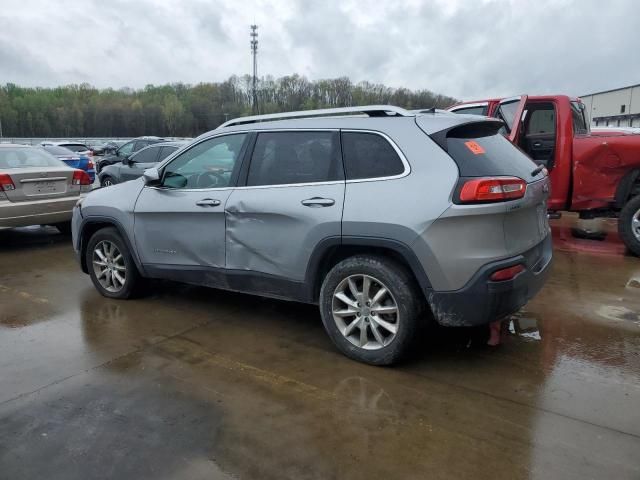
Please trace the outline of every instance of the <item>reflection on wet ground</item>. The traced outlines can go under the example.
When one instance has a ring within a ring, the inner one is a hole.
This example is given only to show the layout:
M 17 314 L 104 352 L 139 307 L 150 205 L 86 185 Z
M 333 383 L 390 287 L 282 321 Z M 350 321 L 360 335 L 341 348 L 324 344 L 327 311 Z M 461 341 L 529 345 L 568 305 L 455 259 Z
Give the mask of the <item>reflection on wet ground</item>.
M 350 361 L 333 350 L 314 307 L 168 283 L 157 283 L 149 297 L 124 303 L 101 298 L 77 266 L 68 240 L 48 229 L 0 230 L 0 478 L 320 478 L 533 478 L 640 478 L 640 290 L 632 280 L 640 278 L 640 260 L 629 257 L 557 251 L 552 277 L 540 295 L 505 323 L 501 347 L 486 348 L 484 330 L 430 328 L 412 358 L 397 368 L 374 368 Z

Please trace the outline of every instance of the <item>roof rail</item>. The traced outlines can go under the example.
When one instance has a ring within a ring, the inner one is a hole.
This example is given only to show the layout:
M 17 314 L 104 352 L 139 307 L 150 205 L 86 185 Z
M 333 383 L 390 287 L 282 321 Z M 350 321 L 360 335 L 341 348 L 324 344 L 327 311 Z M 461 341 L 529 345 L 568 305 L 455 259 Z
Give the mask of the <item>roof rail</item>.
M 408 116 L 416 116 L 407 110 L 399 107 L 388 105 L 367 105 L 369 106 L 347 107 L 312 110 L 288 112 L 241 117 L 236 118 L 223 123 L 217 128 L 222 128 L 236 125 L 240 125 L 265 121 L 280 120 L 284 120 L 292 118 L 307 118 L 329 116 L 347 114 L 366 114 L 372 117 L 381 117 L 390 115 L 407 117 Z

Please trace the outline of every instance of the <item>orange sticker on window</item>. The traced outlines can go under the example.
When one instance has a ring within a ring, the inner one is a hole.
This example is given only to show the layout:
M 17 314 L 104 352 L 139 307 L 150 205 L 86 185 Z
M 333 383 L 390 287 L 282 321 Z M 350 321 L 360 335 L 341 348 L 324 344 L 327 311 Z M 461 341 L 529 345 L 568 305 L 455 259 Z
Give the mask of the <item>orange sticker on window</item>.
M 477 155 L 486 153 L 485 152 L 485 151 L 481 145 L 474 141 L 469 141 L 465 142 L 466 147 L 474 154 Z

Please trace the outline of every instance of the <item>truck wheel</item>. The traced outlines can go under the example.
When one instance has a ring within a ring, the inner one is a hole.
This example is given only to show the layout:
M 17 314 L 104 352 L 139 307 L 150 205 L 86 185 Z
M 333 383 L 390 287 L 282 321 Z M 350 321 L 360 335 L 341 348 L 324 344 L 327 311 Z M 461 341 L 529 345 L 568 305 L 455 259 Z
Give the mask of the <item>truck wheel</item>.
M 618 227 L 619 233 L 624 243 L 633 254 L 640 256 L 640 195 L 636 195 L 627 202 L 620 213 Z
M 322 320 L 327 333 L 340 351 L 350 358 L 373 365 L 390 365 L 401 359 L 410 349 L 420 330 L 421 297 L 414 280 L 408 272 L 398 264 L 383 257 L 359 255 L 346 259 L 334 266 L 324 279 L 320 294 L 319 303 Z

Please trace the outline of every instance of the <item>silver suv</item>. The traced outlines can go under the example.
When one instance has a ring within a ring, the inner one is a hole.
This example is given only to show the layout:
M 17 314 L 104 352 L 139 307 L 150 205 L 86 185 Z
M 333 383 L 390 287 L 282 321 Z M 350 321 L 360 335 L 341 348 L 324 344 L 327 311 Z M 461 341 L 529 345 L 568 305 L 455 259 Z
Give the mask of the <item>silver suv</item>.
M 334 344 L 348 356 L 374 365 L 391 364 L 407 352 L 422 323 L 433 319 L 443 326 L 469 326 L 485 324 L 515 312 L 539 291 L 548 273 L 552 252 L 546 208 L 549 185 L 547 174 L 499 133 L 501 120 L 439 112 L 413 113 L 393 106 L 371 106 L 239 118 L 197 138 L 137 180 L 93 191 L 73 211 L 73 243 L 83 269 L 103 296 L 129 299 L 148 278 L 166 279 L 284 299 L 319 304 L 322 321 Z

